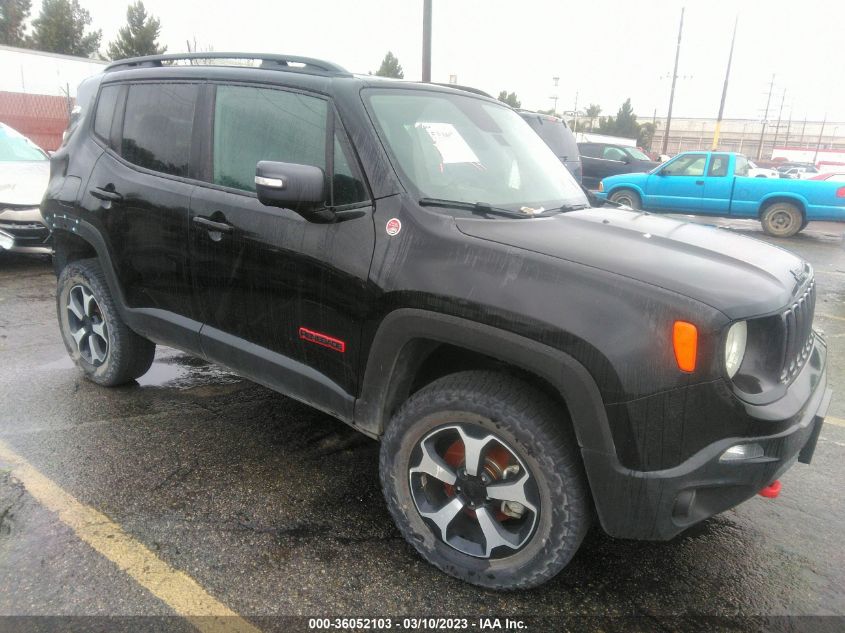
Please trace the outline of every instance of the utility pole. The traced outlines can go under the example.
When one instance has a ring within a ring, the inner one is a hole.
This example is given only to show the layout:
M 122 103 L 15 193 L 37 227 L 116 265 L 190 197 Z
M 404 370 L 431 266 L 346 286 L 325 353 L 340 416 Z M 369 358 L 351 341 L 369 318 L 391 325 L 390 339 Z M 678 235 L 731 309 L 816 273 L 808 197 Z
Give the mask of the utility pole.
M 431 82 L 431 40 L 432 18 L 432 0 L 424 0 L 423 25 L 423 40 L 422 63 L 422 82 Z
M 787 148 L 789 144 L 789 137 L 791 128 L 792 116 L 792 112 L 794 108 L 794 102 L 790 107 L 789 117 L 785 137 L 784 144 Z
M 786 88 L 784 91 L 779 111 L 778 119 L 775 132 L 773 143 L 773 150 L 776 145 L 777 139 L 779 133 L 779 129 L 781 124 L 783 107 L 784 105 L 786 93 Z
M 759 145 L 756 158 L 760 160 L 762 156 L 763 147 L 765 131 L 767 123 L 770 104 L 773 90 L 775 76 L 773 73 L 772 77 L 763 119 Z
M 731 67 L 738 21 L 738 14 L 735 20 L 725 77 L 717 119 L 715 126 L 712 145 L 711 149 L 714 151 L 718 150 L 721 123 L 723 118 L 724 110 L 729 82 L 729 78 Z
M 573 113 L 574 119 L 574 128 L 573 133 L 577 133 L 578 121 L 578 111 L 577 109 L 579 93 L 580 92 L 576 91 L 574 109 Z
M 827 112 L 825 112 L 816 148 L 813 159 L 814 166 L 817 162 L 819 150 L 820 149 L 826 121 Z
M 678 66 L 682 35 L 684 12 L 685 10 L 682 6 L 678 36 L 674 67 L 670 92 L 670 96 L 662 148 L 662 154 L 666 154 L 668 149 L 668 144 L 675 88 L 678 75 Z

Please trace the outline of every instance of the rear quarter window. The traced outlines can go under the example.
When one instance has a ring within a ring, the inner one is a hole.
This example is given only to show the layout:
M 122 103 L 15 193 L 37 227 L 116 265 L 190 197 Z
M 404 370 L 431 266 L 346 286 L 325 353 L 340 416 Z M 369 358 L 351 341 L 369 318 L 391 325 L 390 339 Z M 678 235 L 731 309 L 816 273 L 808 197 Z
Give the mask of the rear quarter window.
M 101 90 L 97 105 L 94 121 L 94 134 L 107 143 L 109 140 L 115 109 L 120 89 L 119 85 L 110 85 L 105 87 Z

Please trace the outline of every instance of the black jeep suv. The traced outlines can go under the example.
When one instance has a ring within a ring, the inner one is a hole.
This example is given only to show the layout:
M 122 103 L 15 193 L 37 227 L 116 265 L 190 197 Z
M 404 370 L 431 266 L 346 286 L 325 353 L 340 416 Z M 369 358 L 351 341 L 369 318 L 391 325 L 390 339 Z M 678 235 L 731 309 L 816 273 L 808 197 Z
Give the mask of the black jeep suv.
M 149 369 L 157 343 L 198 355 L 331 414 L 381 442 L 380 474 L 387 505 L 402 533 L 423 557 L 449 574 L 486 587 L 505 589 L 538 585 L 560 571 L 576 552 L 594 516 L 610 536 L 662 540 L 767 488 L 797 460 L 809 463 L 829 400 L 825 341 L 812 329 L 815 289 L 811 266 L 786 251 L 720 230 L 615 208 L 588 208 L 585 196 L 561 162 L 515 111 L 489 98 L 443 87 L 352 75 L 332 64 L 308 58 L 222 54 L 143 57 L 109 65 L 65 146 L 55 154 L 43 213 L 55 236 L 58 320 L 69 354 L 92 381 L 108 386 L 129 382 Z

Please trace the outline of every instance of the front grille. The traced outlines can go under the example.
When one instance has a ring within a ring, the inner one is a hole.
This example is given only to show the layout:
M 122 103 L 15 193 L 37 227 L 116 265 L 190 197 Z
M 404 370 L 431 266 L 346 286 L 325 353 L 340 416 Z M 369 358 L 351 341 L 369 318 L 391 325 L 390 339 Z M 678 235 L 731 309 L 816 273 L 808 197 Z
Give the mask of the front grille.
M 807 360 L 813 345 L 813 333 L 812 329 L 816 297 L 815 280 L 811 280 L 802 296 L 790 307 L 782 313 L 781 318 L 783 325 L 785 346 L 780 381 L 789 382 L 798 372 Z

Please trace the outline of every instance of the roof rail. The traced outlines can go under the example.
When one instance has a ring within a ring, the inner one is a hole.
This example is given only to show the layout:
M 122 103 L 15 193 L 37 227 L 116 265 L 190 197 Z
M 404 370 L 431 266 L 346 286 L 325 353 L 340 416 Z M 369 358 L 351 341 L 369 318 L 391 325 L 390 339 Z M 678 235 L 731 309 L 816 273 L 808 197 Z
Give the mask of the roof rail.
M 161 67 L 170 62 L 189 60 L 261 60 L 261 69 L 297 71 L 310 73 L 329 74 L 350 74 L 345 69 L 333 63 L 313 58 L 289 55 L 266 54 L 256 53 L 194 52 L 189 53 L 163 54 L 123 59 L 115 61 L 106 67 L 105 72 L 123 69 L 149 67 Z

